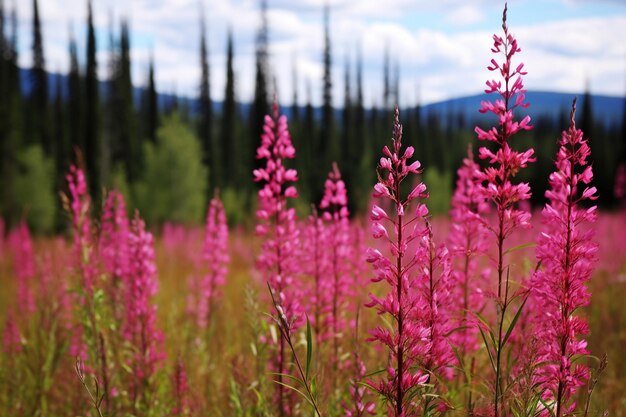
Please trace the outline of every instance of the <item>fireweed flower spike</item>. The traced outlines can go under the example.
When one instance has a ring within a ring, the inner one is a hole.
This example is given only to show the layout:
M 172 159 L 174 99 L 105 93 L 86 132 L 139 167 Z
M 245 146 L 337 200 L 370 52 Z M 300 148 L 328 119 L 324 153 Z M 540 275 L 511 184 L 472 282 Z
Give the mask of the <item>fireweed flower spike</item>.
M 485 131 L 479 127 L 474 128 L 478 139 L 495 143 L 496 148 L 495 152 L 486 147 L 479 148 L 479 158 L 488 160 L 490 165 L 482 171 L 479 177 L 483 184 L 482 190 L 485 197 L 494 204 L 497 215 L 497 224 L 491 225 L 485 221 L 485 225 L 495 234 L 497 251 L 495 258 L 497 266 L 497 279 L 496 307 L 497 317 L 496 341 L 493 351 L 495 375 L 494 416 L 499 417 L 501 413 L 503 373 L 501 367 L 502 352 L 505 344 L 503 327 L 506 310 L 510 305 L 508 267 L 505 263 L 505 241 L 517 228 L 530 226 L 530 213 L 518 207 L 518 203 L 528 200 L 531 194 L 529 185 L 525 183 L 513 183 L 513 179 L 518 172 L 534 161 L 532 148 L 520 153 L 511 148 L 509 142 L 513 135 L 519 131 L 532 129 L 529 116 L 525 116 L 521 121 L 516 121 L 513 110 L 517 108 L 526 108 L 528 104 L 524 103 L 525 93 L 521 77 L 527 73 L 523 71 L 523 62 L 516 66 L 513 62 L 514 56 L 521 51 L 515 38 L 509 31 L 506 23 L 507 9 L 505 4 L 502 21 L 503 37 L 494 34 L 492 53 L 503 56 L 502 63 L 492 59 L 488 69 L 500 75 L 500 79 L 487 81 L 486 93 L 497 93 L 502 97 L 492 102 L 485 101 L 481 103 L 480 113 L 490 112 L 498 116 L 498 126 Z
M 151 303 L 152 298 L 158 291 L 157 271 L 155 261 L 154 245 L 152 234 L 146 231 L 144 222 L 137 213 L 131 224 L 131 232 L 129 241 L 130 259 L 128 284 L 125 295 L 125 309 L 126 315 L 124 325 L 122 329 L 124 337 L 133 347 L 133 354 L 128 365 L 133 371 L 134 380 L 131 384 L 131 396 L 135 401 L 149 389 L 152 377 L 165 356 L 162 347 L 162 333 L 156 328 L 156 306 Z
M 104 206 L 101 222 L 101 230 L 99 240 L 99 248 L 100 259 L 105 270 L 110 277 L 108 284 L 108 292 L 115 316 L 116 320 L 121 320 L 123 315 L 122 309 L 123 305 L 122 295 L 120 294 L 121 287 L 126 286 L 129 273 L 129 246 L 130 224 L 126 210 L 126 206 L 123 195 L 119 192 L 114 190 L 108 193 Z
M 482 219 L 489 211 L 489 206 L 485 197 L 481 191 L 480 168 L 474 159 L 471 144 L 468 148 L 468 155 L 457 172 L 457 178 L 455 191 L 451 203 L 450 217 L 451 221 L 451 230 L 447 240 L 452 260 L 452 278 L 455 283 L 452 289 L 454 299 L 459 300 L 458 311 L 461 317 L 457 317 L 459 330 L 455 331 L 452 336 L 455 345 L 459 347 L 463 353 L 467 353 L 478 348 L 478 329 L 469 323 L 471 319 L 469 313 L 475 311 L 481 311 L 484 304 L 484 293 L 481 289 L 485 285 L 477 285 L 481 279 L 478 269 L 478 257 L 487 253 L 488 249 L 488 230 L 485 226 Z
M 556 417 L 572 413 L 575 406 L 571 399 L 579 388 L 585 384 L 589 376 L 589 369 L 581 362 L 573 364 L 575 356 L 587 354 L 586 341 L 580 336 L 588 334 L 588 325 L 584 318 L 574 315 L 577 310 L 588 305 L 591 297 L 585 283 L 591 278 L 598 248 L 597 244 L 593 239 L 594 229 L 587 226 L 597 220 L 597 206 L 579 207 L 597 198 L 596 188 L 588 186 L 593 178 L 592 168 L 587 161 L 591 152 L 581 130 L 577 129 L 575 123 L 576 100 L 573 101 L 569 128 L 562 133 L 557 154 L 556 169 L 549 177 L 550 189 L 545 193 L 549 201 L 542 212 L 543 230 L 538 239 L 537 258 L 543 267 L 533 275 L 533 294 L 542 306 L 541 311 L 537 311 L 537 325 L 539 329 L 540 357 L 539 380 L 543 391 L 542 395 L 547 404 L 553 404 Z
M 276 300 L 283 310 L 287 322 L 296 327 L 302 320 L 296 289 L 292 284 L 299 271 L 297 260 L 297 254 L 299 235 L 296 225 L 296 210 L 287 206 L 287 200 L 298 196 L 295 186 L 289 185 L 298 181 L 297 170 L 285 167 L 284 162 L 295 157 L 295 152 L 288 129 L 286 115 L 279 116 L 278 104 L 273 104 L 273 116 L 266 115 L 260 145 L 257 151 L 257 159 L 265 160 L 265 166 L 253 171 L 255 182 L 260 182 L 264 185 L 258 193 L 258 208 L 256 214 L 258 222 L 256 229 L 257 235 L 265 237 L 257 263 L 267 283 L 276 296 Z M 274 370 L 279 373 L 277 389 L 277 405 L 281 416 L 291 414 L 286 402 L 282 377 L 286 370 L 285 341 L 281 336 L 277 354 L 274 358 Z
M 200 283 L 200 296 L 197 307 L 197 323 L 200 328 L 205 328 L 209 325 L 213 312 L 214 303 L 220 294 L 220 288 L 225 284 L 228 271 L 228 265 L 230 260 L 228 244 L 229 240 L 229 234 L 226 216 L 223 204 L 217 195 L 211 201 L 208 208 L 205 229 L 205 235 L 203 251 L 203 259 L 208 268 L 207 272 L 204 276 Z
M 369 341 L 376 341 L 389 348 L 390 360 L 386 379 L 379 381 L 369 381 L 371 385 L 389 401 L 390 414 L 399 417 L 409 416 L 412 390 L 428 381 L 429 375 L 414 368 L 417 361 L 415 348 L 424 345 L 422 341 L 427 335 L 427 329 L 417 323 L 414 318 L 417 296 L 413 274 L 416 269 L 418 258 L 423 258 L 422 249 L 415 254 L 408 252 L 410 242 L 425 237 L 425 230 L 417 224 L 429 213 L 426 207 L 415 199 L 427 197 L 425 185 L 419 181 L 408 195 L 401 194 L 401 185 L 411 174 L 415 175 L 421 173 L 419 161 L 410 162 L 414 152 L 413 146 L 402 150 L 402 126 L 399 122 L 399 112 L 396 106 L 392 150 L 385 145 L 378 169 L 378 182 L 375 186 L 373 196 L 389 202 L 396 213 L 388 213 L 380 206 L 374 204 L 371 215 L 372 233 L 375 239 L 383 239 L 388 246 L 391 257 L 387 257 L 378 249 L 372 248 L 368 250 L 368 262 L 373 263 L 374 275 L 373 282 L 385 282 L 390 286 L 390 290 L 384 298 L 378 298 L 370 293 L 371 301 L 365 306 L 377 309 L 379 315 L 388 314 L 394 319 L 394 328 L 378 327 L 372 330 Z
M 11 231 L 9 238 L 9 244 L 13 257 L 13 262 L 15 273 L 17 280 L 17 312 L 22 323 L 28 320 L 28 318 L 35 310 L 35 302 L 32 290 L 33 281 L 36 274 L 35 260 L 31 235 L 27 225 L 25 221 L 21 221 L 17 228 Z
M 350 254 L 349 212 L 347 206 L 348 201 L 346 188 L 337 164 L 333 162 L 333 168 L 325 182 L 324 194 L 319 207 L 323 212 L 323 218 L 327 225 L 327 240 L 325 244 L 329 249 L 329 274 L 332 281 L 329 286 L 331 297 L 330 309 L 326 326 L 332 331 L 333 347 L 333 388 L 336 388 L 336 376 L 339 364 L 339 339 L 346 326 L 346 319 L 340 314 L 347 309 L 347 302 L 348 288 L 350 284 L 350 270 L 349 266 Z

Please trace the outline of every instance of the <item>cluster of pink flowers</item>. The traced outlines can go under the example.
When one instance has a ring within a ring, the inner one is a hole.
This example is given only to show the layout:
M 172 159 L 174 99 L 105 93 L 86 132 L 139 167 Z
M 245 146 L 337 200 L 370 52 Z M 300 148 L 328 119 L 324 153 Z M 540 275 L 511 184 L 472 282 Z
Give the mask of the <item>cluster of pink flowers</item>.
M 195 303 L 195 311 L 197 324 L 201 328 L 206 328 L 210 321 L 213 311 L 214 304 L 220 296 L 220 288 L 225 284 L 228 271 L 228 265 L 230 260 L 229 253 L 229 235 L 228 226 L 223 204 L 218 197 L 214 197 L 211 201 L 207 212 L 203 252 L 202 251 L 203 260 L 208 269 L 200 281 L 198 290 L 197 299 L 192 301 Z
M 265 238 L 257 261 L 257 265 L 272 293 L 280 316 L 280 322 L 288 325 L 281 332 L 291 332 L 304 321 L 299 301 L 301 289 L 294 285 L 294 280 L 300 272 L 297 256 L 299 245 L 299 231 L 296 225 L 296 213 L 294 208 L 288 207 L 287 200 L 298 196 L 294 184 L 298 180 L 297 171 L 286 167 L 283 163 L 295 157 L 295 149 L 292 144 L 287 124 L 287 118 L 283 115 L 279 116 L 278 106 L 275 102 L 273 106 L 273 117 L 266 116 L 260 145 L 257 151 L 257 159 L 265 161 L 265 166 L 253 171 L 254 181 L 264 184 L 258 193 L 258 201 L 256 234 Z M 291 402 L 286 400 L 282 377 L 286 370 L 285 341 L 281 336 L 277 354 L 272 357 L 272 366 L 278 374 L 279 383 L 277 387 L 275 401 L 281 416 L 291 414 Z
M 104 206 L 101 222 L 101 229 L 99 243 L 100 258 L 106 272 L 117 279 L 127 277 L 129 270 L 129 259 L 128 242 L 130 231 L 130 223 L 127 214 L 126 206 L 123 195 L 117 191 L 113 190 L 108 193 Z
M 590 302 L 590 294 L 585 284 L 591 277 L 596 260 L 597 244 L 593 241 L 594 229 L 587 226 L 597 219 L 597 206 L 581 207 L 589 201 L 597 199 L 596 188 L 589 185 L 593 178 L 592 168 L 587 161 L 591 152 L 581 130 L 577 129 L 575 123 L 575 101 L 573 103 L 569 129 L 563 131 L 557 156 L 556 169 L 550 176 L 550 189 L 545 193 L 549 201 L 542 212 L 544 226 L 538 239 L 537 258 L 542 267 L 535 274 L 532 279 L 533 294 L 542 308 L 536 311 L 536 325 L 539 332 L 539 363 L 543 364 L 539 369 L 539 381 L 543 390 L 543 396 L 548 404 L 555 402 L 555 416 L 572 413 L 575 403 L 567 404 L 579 387 L 584 386 L 589 374 L 588 368 L 581 362 L 574 364 L 574 357 L 587 354 L 586 342 L 581 336 L 588 333 L 587 323 L 583 318 L 573 314 Z
M 388 401 L 391 414 L 400 417 L 410 414 L 412 391 L 429 380 L 429 374 L 415 367 L 429 348 L 423 341 L 428 335 L 428 330 L 420 319 L 421 312 L 415 307 L 420 301 L 416 271 L 418 267 L 423 267 L 422 263 L 425 254 L 421 247 L 415 252 L 409 251 L 409 245 L 417 240 L 427 238 L 428 232 L 427 228 L 420 224 L 428 214 L 427 207 L 416 199 L 427 197 L 425 185 L 419 181 L 405 197 L 401 190 L 402 183 L 411 174 L 415 175 L 420 173 L 420 161 L 409 162 L 414 152 L 413 147 L 408 147 L 402 152 L 402 126 L 399 121 L 399 113 L 396 107 L 393 135 L 393 150 L 385 145 L 378 169 L 379 182 L 374 186 L 374 197 L 390 203 L 395 213 L 391 216 L 379 205 L 373 205 L 371 217 L 373 237 L 386 241 L 391 257 L 386 257 L 380 250 L 372 248 L 368 253 L 368 262 L 372 263 L 374 268 L 373 282 L 386 282 L 391 289 L 383 299 L 370 294 L 371 301 L 366 306 L 376 308 L 379 314 L 389 314 L 394 320 L 393 329 L 385 327 L 378 327 L 372 330 L 370 340 L 379 342 L 388 348 L 390 356 L 386 379 L 371 383 Z
M 257 151 L 257 159 L 266 159 L 265 167 L 254 170 L 254 181 L 264 183 L 258 194 L 258 201 L 256 234 L 265 238 L 257 263 L 260 270 L 263 271 L 265 280 L 277 294 L 280 303 L 289 321 L 297 320 L 299 316 L 297 298 L 286 292 L 293 292 L 296 288 L 290 288 L 299 270 L 296 257 L 299 237 L 299 232 L 296 226 L 296 213 L 294 208 L 288 207 L 287 203 L 288 199 L 297 197 L 297 191 L 294 185 L 290 185 L 298 180 L 297 171 L 284 165 L 286 160 L 295 158 L 295 149 L 292 144 L 287 124 L 287 118 L 283 115 L 279 116 L 278 105 L 273 105 L 273 117 L 266 116 L 260 145 Z
M 136 379 L 136 388 L 146 384 L 154 373 L 163 357 L 164 353 L 162 349 L 162 336 L 155 323 L 156 317 L 156 307 L 151 301 L 152 297 L 157 294 L 158 284 L 156 277 L 156 269 L 153 237 L 151 233 L 146 231 L 144 222 L 137 214 L 131 224 L 131 232 L 129 241 L 130 263 L 124 302 L 126 315 L 122 331 L 126 339 L 135 347 L 136 351 L 130 365 Z
M 70 193 L 70 209 L 72 217 L 73 236 L 75 256 L 75 267 L 81 278 L 82 282 L 82 287 L 87 295 L 92 294 L 96 272 L 92 253 L 93 248 L 90 211 L 91 201 L 88 191 L 85 175 L 83 170 L 72 164 L 69 172 L 66 176 Z
M 17 281 L 17 311 L 21 319 L 26 320 L 28 316 L 35 311 L 35 300 L 32 292 L 33 284 L 33 280 L 36 275 L 36 269 L 32 238 L 26 222 L 22 221 L 17 228 L 13 229 L 9 235 L 8 240 L 13 259 L 13 264 Z
M 329 260 L 327 256 L 328 227 L 326 228 L 323 220 L 318 214 L 315 209 L 302 228 L 302 233 L 300 257 L 302 260 L 302 272 L 312 279 L 311 285 L 308 289 L 307 297 L 309 309 L 308 312 L 310 323 L 314 330 L 316 341 L 318 345 L 328 339 L 329 333 L 324 331 L 324 318 L 327 313 L 332 307 L 332 301 L 331 292 L 329 286 Z
M 188 396 L 189 394 L 189 389 L 186 370 L 182 359 L 179 355 L 175 368 L 173 381 L 175 405 L 172 410 L 172 416 L 178 416 L 189 415 L 190 411 L 190 405 Z
M 492 347 L 487 346 L 494 361 L 494 393 L 493 412 L 495 417 L 502 415 L 503 393 L 503 377 L 506 372 L 502 366 L 506 340 L 503 330 L 506 315 L 511 306 L 511 302 L 517 295 L 510 291 L 510 266 L 506 264 L 507 240 L 516 229 L 530 227 L 531 214 L 520 205 L 530 199 L 531 193 L 529 184 L 523 182 L 514 184 L 513 179 L 521 169 L 534 161 L 532 148 L 520 153 L 511 147 L 509 142 L 516 133 L 532 129 L 529 116 L 525 116 L 520 122 L 515 120 L 514 109 L 529 107 L 524 101 L 525 92 L 521 76 L 526 75 L 521 62 L 516 67 L 512 60 L 521 50 L 514 36 L 510 33 L 506 22 L 507 16 L 507 8 L 505 4 L 502 21 L 503 37 L 494 34 L 492 52 L 498 56 L 503 55 L 503 61 L 499 63 L 493 58 L 488 70 L 500 74 L 501 80 L 488 80 L 486 93 L 496 93 L 502 97 L 492 102 L 486 101 L 481 102 L 481 113 L 491 112 L 498 117 L 498 126 L 485 131 L 479 127 L 474 128 L 478 139 L 494 143 L 496 147 L 495 152 L 486 147 L 479 148 L 479 158 L 488 160 L 489 164 L 477 177 L 483 182 L 481 189 L 483 196 L 495 206 L 497 218 L 497 224 L 490 224 L 488 219 L 484 219 L 484 225 L 495 235 L 495 245 L 497 253 L 493 256 L 497 270 L 497 291 L 493 291 L 496 319 L 494 326 L 495 340 Z
M 502 97 L 493 102 L 485 101 L 481 102 L 481 113 L 491 112 L 498 117 L 498 128 L 494 127 L 486 131 L 477 126 L 475 130 L 479 140 L 494 142 L 497 146 L 495 153 L 486 147 L 479 148 L 479 158 L 488 160 L 490 166 L 483 170 L 479 177 L 486 184 L 483 188 L 484 196 L 495 204 L 500 224 L 492 229 L 499 239 L 505 239 L 518 226 L 529 227 L 530 213 L 517 207 L 517 203 L 530 199 L 530 186 L 526 183 L 513 184 L 512 179 L 519 171 L 533 161 L 534 150 L 532 148 L 522 152 L 517 152 L 511 148 L 509 141 L 513 135 L 520 131 L 532 129 L 529 116 L 525 116 L 521 121 L 515 121 L 514 110 L 519 107 L 525 108 L 529 105 L 524 102 L 525 94 L 522 78 L 527 73 L 523 71 L 523 62 L 513 69 L 513 57 L 521 51 L 515 38 L 509 32 L 506 22 L 506 6 L 503 15 L 503 24 L 504 38 L 494 34 L 492 53 L 504 55 L 504 61 L 499 63 L 493 58 L 488 69 L 499 73 L 503 80 L 488 80 L 486 93 L 497 93 Z
M 450 212 L 451 228 L 447 242 L 452 258 L 452 277 L 454 284 L 451 289 L 453 298 L 457 301 L 456 308 L 460 316 L 456 317 L 458 329 L 451 336 L 455 345 L 460 347 L 464 353 L 478 348 L 477 328 L 472 319 L 471 312 L 481 311 L 484 307 L 485 297 L 484 290 L 484 276 L 478 270 L 480 257 L 488 252 L 488 231 L 482 219 L 489 213 L 489 206 L 486 199 L 481 191 L 480 172 L 480 166 L 474 161 L 471 145 L 468 149 L 468 155 L 457 172 L 456 188 L 451 201 L 451 208 Z
M 347 194 L 345 183 L 341 178 L 341 174 L 337 165 L 333 163 L 333 168 L 325 182 L 324 194 L 320 204 L 326 229 L 326 237 L 323 244 L 327 251 L 328 266 L 327 277 L 328 281 L 327 292 L 330 301 L 325 324 L 332 337 L 334 346 L 333 360 L 338 361 L 339 352 L 338 345 L 341 334 L 346 327 L 345 313 L 347 309 L 347 302 L 351 280 L 350 260 L 351 256 L 349 216 Z M 335 367 L 339 364 L 335 363 Z

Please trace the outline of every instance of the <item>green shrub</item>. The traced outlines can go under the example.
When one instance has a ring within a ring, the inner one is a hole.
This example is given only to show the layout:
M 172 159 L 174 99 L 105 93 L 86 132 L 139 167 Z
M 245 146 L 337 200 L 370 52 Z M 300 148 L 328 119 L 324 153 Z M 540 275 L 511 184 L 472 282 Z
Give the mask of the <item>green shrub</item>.
M 50 232 L 54 226 L 56 207 L 54 166 L 52 159 L 45 157 L 43 150 L 38 144 L 26 148 L 19 152 L 17 157 L 18 169 L 14 184 L 16 206 L 20 208 L 31 230 L 36 233 Z
M 156 144 L 147 143 L 145 150 L 145 167 L 142 177 L 134 186 L 135 203 L 148 223 L 155 225 L 159 225 L 167 221 L 185 224 L 202 222 L 206 205 L 206 186 L 208 175 L 206 168 L 202 165 L 202 152 L 200 144 L 197 138 L 187 125 L 182 122 L 178 113 L 166 117 L 158 131 Z
M 426 184 L 429 195 L 429 199 L 426 202 L 430 212 L 434 215 L 441 214 L 447 214 L 450 208 L 450 202 L 452 195 L 452 175 L 450 172 L 440 173 L 438 169 L 434 167 L 425 169 L 424 176 L 424 183 Z

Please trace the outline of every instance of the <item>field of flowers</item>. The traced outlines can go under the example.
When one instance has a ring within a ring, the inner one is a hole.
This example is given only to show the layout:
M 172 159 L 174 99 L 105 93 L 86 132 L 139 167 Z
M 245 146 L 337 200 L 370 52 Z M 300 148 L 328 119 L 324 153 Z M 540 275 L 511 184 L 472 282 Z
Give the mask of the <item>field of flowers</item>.
M 624 346 L 626 342 L 626 310 L 623 306 L 626 279 L 626 212 L 600 212 L 593 204 L 597 197 L 586 136 L 575 125 L 576 102 L 572 106 L 569 126 L 564 126 L 544 209 L 530 210 L 531 186 L 515 178 L 535 157 L 532 149 L 516 149 L 516 133 L 533 128 L 527 115 L 518 43 L 508 30 L 504 9 L 502 33 L 494 36 L 487 92 L 498 98 L 482 104 L 481 112 L 493 114 L 494 128 L 475 131 L 482 144 L 475 158 L 471 149 L 459 170 L 449 216 L 430 216 L 428 209 L 429 185 L 422 182 L 419 155 L 404 143 L 397 109 L 389 144 L 382 149 L 368 217 L 350 216 L 346 189 L 339 167 L 334 164 L 325 182 L 323 198 L 307 217 L 298 216 L 291 202 L 298 198 L 298 174 L 289 164 L 296 156 L 285 118 L 276 103 L 266 119 L 253 178 L 259 185 L 255 230 L 229 225 L 218 192 L 208 207 L 204 229 L 167 224 L 156 235 L 147 230 L 139 212 L 129 214 L 121 192 L 108 191 L 102 207 L 95 207 L 87 190 L 85 174 L 78 164 L 67 173 L 68 191 L 63 202 L 72 221 L 71 236 L 33 238 L 25 223 L 8 231 L 0 221 L 0 315 L 2 334 L 0 361 L 0 415 L 7 416 L 414 416 L 569 416 L 626 415 Z

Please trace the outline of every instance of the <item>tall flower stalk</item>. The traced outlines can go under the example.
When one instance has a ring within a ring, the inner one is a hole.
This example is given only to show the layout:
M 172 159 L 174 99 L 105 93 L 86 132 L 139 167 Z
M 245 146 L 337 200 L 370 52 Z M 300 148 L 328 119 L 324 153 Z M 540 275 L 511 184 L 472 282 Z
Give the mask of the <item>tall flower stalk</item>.
M 573 101 L 569 128 L 562 133 L 557 154 L 556 169 L 550 176 L 550 189 L 545 193 L 549 201 L 542 212 L 544 227 L 538 239 L 537 258 L 543 267 L 533 275 L 533 292 L 542 307 L 537 319 L 540 335 L 539 360 L 544 365 L 539 368 L 539 381 L 541 385 L 543 399 L 554 407 L 556 417 L 571 413 L 576 405 L 570 400 L 579 388 L 585 384 L 589 377 L 589 369 L 581 363 L 574 364 L 574 357 L 588 353 L 586 349 L 587 342 L 580 336 L 588 334 L 588 326 L 585 319 L 575 314 L 577 310 L 589 304 L 591 295 L 585 285 L 592 275 L 598 245 L 593 239 L 594 229 L 588 226 L 597 220 L 597 206 L 585 207 L 580 206 L 597 198 L 596 188 L 588 186 L 593 178 L 592 168 L 588 161 L 591 151 L 582 131 L 575 127 L 576 100 Z
M 207 212 L 203 252 L 203 259 L 208 269 L 200 283 L 200 297 L 197 304 L 197 322 L 199 327 L 203 329 L 209 325 L 214 311 L 214 305 L 220 294 L 220 288 L 225 284 L 228 271 L 228 265 L 230 260 L 229 253 L 229 234 L 226 216 L 223 204 L 217 195 L 210 202 Z
M 423 250 L 414 255 L 407 249 L 413 241 L 424 237 L 424 228 L 418 225 L 428 213 L 426 206 L 415 200 L 421 197 L 426 197 L 426 186 L 419 181 L 407 195 L 402 190 L 403 182 L 411 175 L 420 174 L 420 161 L 409 162 L 414 152 L 414 147 L 408 147 L 402 152 L 402 126 L 399 121 L 399 112 L 396 107 L 392 143 L 392 149 L 385 145 L 378 167 L 378 182 L 374 188 L 374 196 L 390 203 L 395 213 L 389 215 L 381 206 L 373 205 L 371 216 L 373 237 L 386 241 L 391 256 L 387 257 L 380 250 L 372 248 L 368 250 L 368 262 L 373 264 L 375 275 L 372 282 L 385 282 L 390 286 L 389 291 L 383 299 L 370 294 L 371 301 L 366 306 L 376 308 L 380 315 L 386 314 L 392 317 L 394 323 L 393 328 L 379 327 L 372 330 L 369 341 L 377 341 L 389 349 L 390 361 L 387 373 L 387 378 L 378 382 L 370 381 L 371 385 L 389 401 L 390 412 L 397 417 L 407 416 L 412 391 L 428 380 L 429 374 L 422 372 L 415 367 L 419 352 L 415 350 L 423 347 L 422 340 L 428 331 L 417 324 L 414 316 L 417 312 L 417 294 L 413 275 L 423 257 Z
M 158 290 L 157 272 L 155 260 L 153 237 L 151 233 L 146 231 L 144 222 L 137 213 L 131 224 L 131 231 L 129 243 L 130 258 L 129 273 L 124 300 L 126 314 L 122 331 L 125 338 L 133 348 L 133 354 L 128 364 L 133 371 L 131 386 L 131 397 L 136 405 L 139 398 L 146 406 L 150 406 L 150 399 L 146 398 L 150 391 L 152 379 L 164 356 L 162 348 L 162 334 L 156 326 L 156 307 L 151 301 Z
M 329 287 L 331 298 L 331 303 L 326 325 L 332 333 L 333 352 L 332 359 L 333 370 L 332 375 L 332 382 L 333 390 L 337 388 L 337 375 L 339 364 L 340 348 L 339 344 L 341 335 L 347 324 L 342 314 L 347 308 L 346 302 L 350 283 L 350 249 L 349 212 L 347 206 L 348 201 L 346 187 L 341 177 L 341 173 L 335 162 L 333 168 L 329 174 L 325 184 L 324 194 L 319 207 L 323 212 L 323 218 L 327 225 L 327 238 L 325 243 L 330 253 L 328 257 L 329 263 L 329 276 L 331 280 Z
M 296 288 L 292 284 L 299 271 L 296 254 L 298 246 L 299 233 L 296 227 L 296 209 L 288 207 L 287 200 L 297 197 L 297 190 L 293 184 L 298 180 L 297 171 L 286 167 L 284 162 L 295 157 L 295 152 L 288 129 L 286 115 L 279 116 L 278 105 L 274 102 L 272 116 L 266 115 L 260 145 L 257 151 L 257 159 L 265 161 L 265 166 L 253 171 L 254 180 L 264 185 L 258 193 L 258 208 L 256 214 L 258 222 L 256 229 L 257 235 L 265 237 L 257 262 L 259 269 L 263 272 L 263 276 L 282 309 L 287 321 L 295 327 L 302 321 Z M 289 414 L 290 410 L 286 401 L 282 375 L 286 372 L 285 341 L 281 336 L 277 354 L 274 358 L 275 371 L 278 373 L 277 402 L 280 417 Z
M 498 126 L 485 131 L 479 127 L 474 128 L 479 140 L 491 142 L 495 145 L 495 152 L 486 147 L 479 148 L 479 157 L 488 161 L 490 165 L 481 172 L 480 178 L 483 182 L 483 193 L 495 206 L 497 221 L 495 225 L 486 224 L 495 236 L 497 251 L 495 258 L 497 269 L 497 291 L 495 295 L 497 320 L 493 345 L 490 352 L 495 377 L 494 386 L 494 416 L 498 417 L 502 414 L 503 371 L 502 367 L 503 351 L 511 328 L 504 329 L 506 313 L 517 294 L 510 294 L 510 270 L 506 262 L 507 240 L 518 227 L 530 227 L 530 213 L 520 208 L 517 204 L 530 198 L 530 186 L 526 183 L 514 183 L 513 179 L 519 171 L 533 161 L 533 148 L 520 152 L 513 150 L 509 143 L 513 136 L 520 131 L 532 129 L 529 116 L 525 116 L 520 122 L 515 120 L 514 109 L 525 108 L 529 105 L 524 103 L 525 95 L 522 78 L 527 73 L 523 71 L 523 62 L 515 66 L 513 60 L 514 56 L 521 51 L 515 38 L 509 31 L 506 21 L 507 15 L 507 6 L 505 5 L 502 22 L 503 36 L 494 35 L 492 53 L 504 57 L 500 63 L 493 59 L 488 69 L 499 74 L 500 78 L 487 81 L 486 93 L 491 94 L 496 93 L 502 97 L 492 102 L 486 101 L 481 102 L 481 113 L 491 112 L 498 117 Z M 512 321 L 511 326 L 516 323 Z

